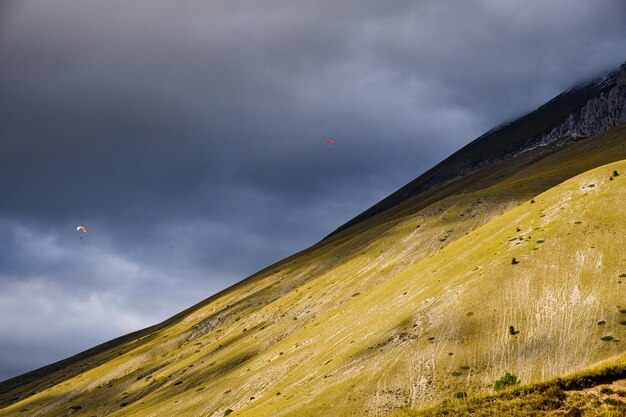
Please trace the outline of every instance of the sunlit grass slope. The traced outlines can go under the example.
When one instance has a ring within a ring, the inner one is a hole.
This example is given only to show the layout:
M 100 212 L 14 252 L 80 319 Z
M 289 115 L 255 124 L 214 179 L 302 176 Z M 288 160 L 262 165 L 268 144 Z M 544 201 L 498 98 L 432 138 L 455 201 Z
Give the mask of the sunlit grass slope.
M 170 320 L 31 376 L 0 384 L 0 415 L 59 416 L 164 416 L 347 416 L 382 415 L 405 406 L 421 407 L 433 404 L 461 390 L 470 394 L 490 391 L 494 380 L 507 370 L 515 373 L 526 383 L 572 372 L 626 351 L 626 277 L 626 206 L 626 127 L 620 127 L 553 152 L 537 161 L 523 157 L 495 166 L 455 184 L 447 191 L 413 199 L 338 234 L 267 269 Z M 510 335 L 509 325 L 520 333 Z

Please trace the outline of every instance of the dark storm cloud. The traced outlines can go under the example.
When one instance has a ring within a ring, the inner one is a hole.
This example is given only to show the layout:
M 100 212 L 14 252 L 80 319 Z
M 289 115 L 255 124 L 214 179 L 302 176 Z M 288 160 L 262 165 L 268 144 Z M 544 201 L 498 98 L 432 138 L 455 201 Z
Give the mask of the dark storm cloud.
M 576 1 L 362 1 L 111 1 L 89 2 L 62 0 L 50 4 L 26 0 L 0 2 L 0 313 L 6 318 L 0 326 L 0 380 L 136 328 L 159 321 L 253 272 L 316 241 L 489 128 L 527 112 L 572 85 L 616 68 L 626 57 L 626 6 L 622 0 Z M 82 242 L 74 233 L 75 225 L 85 223 L 91 230 Z M 330 152 L 323 142 L 329 137 L 338 142 Z

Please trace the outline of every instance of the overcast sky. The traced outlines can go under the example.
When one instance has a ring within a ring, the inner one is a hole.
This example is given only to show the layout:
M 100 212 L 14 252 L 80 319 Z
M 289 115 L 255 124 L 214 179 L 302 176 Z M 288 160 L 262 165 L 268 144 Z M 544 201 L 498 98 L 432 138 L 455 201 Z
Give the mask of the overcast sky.
M 160 321 L 268 265 L 310 245 L 495 125 L 526 113 L 570 86 L 617 68 L 626 58 L 626 3 L 622 0 L 428 0 L 317 0 L 313 1 L 241 0 L 1 0 L 0 9 L 0 380 L 55 361 L 117 336 Z M 75 229 L 80 224 L 89 228 L 82 241 Z M 337 142 L 331 151 L 324 143 L 329 138 Z

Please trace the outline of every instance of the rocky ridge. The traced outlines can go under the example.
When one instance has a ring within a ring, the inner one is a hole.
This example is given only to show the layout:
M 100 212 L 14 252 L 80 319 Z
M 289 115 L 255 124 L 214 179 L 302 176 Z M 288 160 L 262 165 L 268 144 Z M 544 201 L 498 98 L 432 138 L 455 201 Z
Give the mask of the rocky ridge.
M 559 125 L 546 132 L 532 136 L 521 142 L 478 160 L 470 160 L 465 163 L 452 167 L 445 176 L 447 181 L 452 181 L 474 172 L 483 167 L 492 165 L 539 147 L 546 147 L 553 144 L 559 147 L 568 145 L 578 140 L 592 136 L 624 123 L 626 123 L 626 62 L 620 68 L 619 72 L 615 72 L 574 88 L 573 90 L 591 87 L 597 87 L 600 91 L 599 95 L 588 100 L 580 110 L 570 113 L 565 120 Z M 476 141 L 493 134 L 516 122 L 514 121 L 498 127 L 481 136 Z M 542 107 L 546 106 L 571 92 L 571 90 L 560 95 Z M 431 181 L 428 188 L 436 185 L 440 185 L 440 181 Z
M 621 66 L 618 76 L 611 76 L 603 77 L 599 82 L 613 81 L 614 86 L 607 92 L 601 92 L 599 96 L 591 99 L 577 112 L 571 113 L 563 123 L 540 137 L 531 138 L 528 142 L 535 142 L 543 146 L 566 139 L 570 142 L 597 134 L 621 124 L 626 123 L 626 63 Z

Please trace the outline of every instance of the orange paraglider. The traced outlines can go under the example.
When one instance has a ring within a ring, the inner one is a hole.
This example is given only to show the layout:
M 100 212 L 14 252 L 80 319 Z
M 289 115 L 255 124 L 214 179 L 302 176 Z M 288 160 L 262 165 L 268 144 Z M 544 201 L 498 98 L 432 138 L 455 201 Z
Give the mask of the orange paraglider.
M 84 226 L 80 225 L 76 227 L 76 231 L 78 232 L 87 233 L 87 228 Z M 82 240 L 83 238 L 81 235 L 80 239 Z

